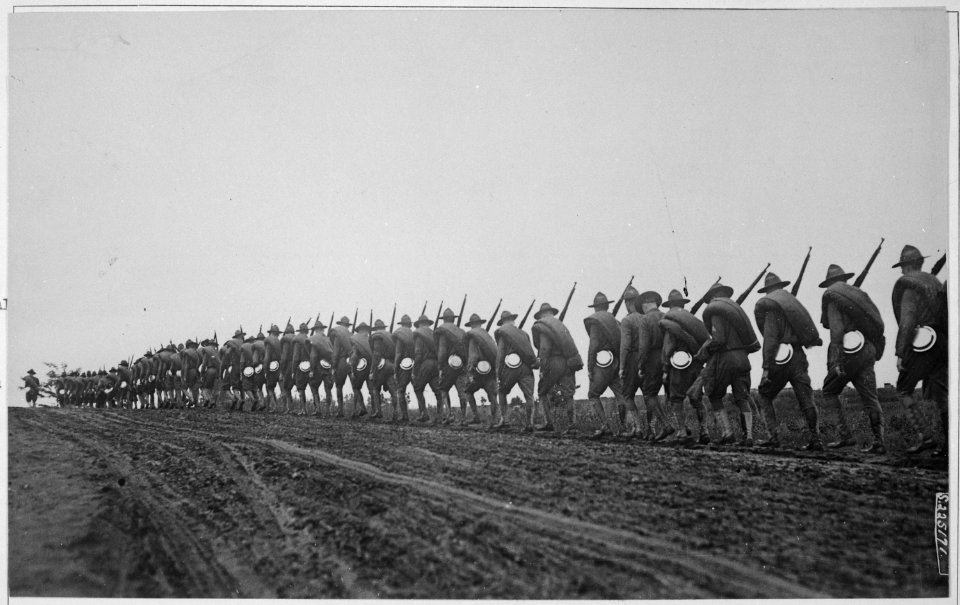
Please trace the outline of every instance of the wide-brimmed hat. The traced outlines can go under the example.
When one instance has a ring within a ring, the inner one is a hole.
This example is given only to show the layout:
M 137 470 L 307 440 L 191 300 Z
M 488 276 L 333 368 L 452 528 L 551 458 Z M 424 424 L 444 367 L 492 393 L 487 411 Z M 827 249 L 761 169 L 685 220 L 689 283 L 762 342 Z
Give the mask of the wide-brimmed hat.
M 200 343 L 200 345 L 205 347 L 206 346 L 210 345 L 213 341 L 212 340 L 207 338 L 208 339 L 203 339 Z
M 589 305 L 588 304 L 588 308 L 595 308 L 606 305 L 609 306 L 610 302 L 606 296 L 603 292 L 598 292 L 594 298 L 593 304 Z
M 380 319 L 378 319 L 374 322 L 373 329 L 374 331 L 385 330 L 387 327 L 384 322 Z
M 546 312 L 551 312 L 555 315 L 559 314 L 559 310 L 555 309 L 549 302 L 543 302 L 540 308 L 534 316 L 534 319 L 537 320 Z
M 485 323 L 487 320 L 480 318 L 479 314 L 473 313 L 465 324 L 469 327 L 479 324 Z
M 126 360 L 121 360 L 121 362 L 119 362 L 119 366 L 124 367 L 129 367 L 129 362 Z
M 111 373 L 115 373 L 117 372 L 117 368 L 115 367 L 111 367 L 108 372 Z
M 515 320 L 518 316 L 518 315 L 507 310 L 501 311 L 501 316 L 497 323 L 498 326 L 502 326 L 506 321 Z
M 774 272 L 769 272 L 765 274 L 764 282 L 764 286 L 758 289 L 758 293 L 765 293 L 778 288 L 784 288 L 792 282 L 781 280 Z
M 399 323 L 399 325 L 408 327 L 412 325 L 412 321 L 409 315 L 405 314 L 400 318 Z
M 233 336 L 233 338 L 242 338 L 247 335 L 246 334 L 242 329 L 238 329 Z
M 336 324 L 345 327 L 350 327 L 352 324 L 350 320 L 347 316 L 342 316 L 338 322 Z
M 418 327 L 422 325 L 431 325 L 435 322 L 428 317 L 423 313 L 414 324 L 415 327 Z
M 639 304 L 654 303 L 658 306 L 660 306 L 662 302 L 662 296 L 658 293 L 654 291 L 645 291 L 638 296 L 638 300 Z
M 316 319 L 314 324 L 310 330 L 315 331 L 327 328 L 327 327 L 319 318 L 317 319 Z
M 34 375 L 37 373 L 32 369 L 29 369 L 27 372 L 27 374 Z
M 446 308 L 443 312 L 441 318 L 445 321 L 453 321 L 457 319 L 457 315 L 450 308 Z
M 718 281 L 709 289 L 705 297 L 708 300 L 717 297 L 731 298 L 734 292 L 732 288 L 723 284 Z
M 194 341 L 191 339 L 187 339 L 186 343 L 185 341 L 185 346 L 188 347 L 193 346 L 197 346 L 198 343 Z
M 356 330 L 357 332 L 364 331 L 368 331 L 368 333 L 371 329 L 371 328 L 366 322 L 362 322 L 356 326 Z
M 635 299 L 639 296 L 638 290 L 632 286 L 627 286 L 624 291 L 622 296 L 625 301 L 631 301 Z
M 908 264 L 914 264 L 912 263 L 922 264 L 923 260 L 928 257 L 922 255 L 920 251 L 915 247 L 908 244 L 902 249 L 899 262 L 893 265 L 892 268 L 896 268 Z
M 827 288 L 832 284 L 839 281 L 845 281 L 854 276 L 854 273 L 847 273 L 838 265 L 834 264 L 830 264 L 827 271 L 826 279 L 819 284 L 819 288 Z
M 309 326 L 306 322 L 299 324 L 298 332 L 303 333 L 305 333 L 309 331 Z
M 683 297 L 680 291 L 673 289 L 669 292 L 667 301 L 663 302 L 660 306 L 667 307 L 682 306 L 690 302 L 690 300 Z
M 295 331 L 292 324 L 288 321 L 283 333 L 286 334 L 291 334 L 295 333 Z
M 269 334 L 280 334 L 281 332 L 279 326 L 275 324 L 271 324 L 267 332 Z

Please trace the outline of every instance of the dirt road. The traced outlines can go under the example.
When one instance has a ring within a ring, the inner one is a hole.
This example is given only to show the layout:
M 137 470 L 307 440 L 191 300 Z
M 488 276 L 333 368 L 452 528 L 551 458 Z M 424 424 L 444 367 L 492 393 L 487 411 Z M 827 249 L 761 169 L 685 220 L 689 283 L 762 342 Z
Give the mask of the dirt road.
M 485 431 L 477 427 L 421 427 L 205 410 L 10 409 L 9 414 L 10 594 L 14 596 L 516 598 L 602 597 L 615 598 L 878 596 L 894 597 L 947 596 L 947 579 L 938 575 L 933 539 L 934 494 L 947 488 L 946 465 L 937 460 L 843 454 L 763 453 L 757 450 L 663 447 L 640 442 L 597 441 Z

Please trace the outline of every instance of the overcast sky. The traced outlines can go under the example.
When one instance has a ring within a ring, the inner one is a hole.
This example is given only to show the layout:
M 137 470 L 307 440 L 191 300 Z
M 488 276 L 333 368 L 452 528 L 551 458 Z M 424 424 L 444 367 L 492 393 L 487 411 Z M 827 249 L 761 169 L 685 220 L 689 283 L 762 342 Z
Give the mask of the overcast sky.
M 896 382 L 890 291 L 899 271 L 890 268 L 907 242 L 932 256 L 947 246 L 948 34 L 944 10 L 848 10 L 844 11 L 448 10 L 41 13 L 11 14 L 9 61 L 9 385 L 46 360 L 95 369 L 170 340 L 231 334 L 241 323 L 249 332 L 270 322 L 369 313 L 388 321 L 391 307 L 415 317 L 427 299 L 431 316 L 442 298 L 455 310 L 468 292 L 467 310 L 488 318 L 501 296 L 507 309 L 522 313 L 533 297 L 561 306 L 574 280 L 580 282 L 566 321 L 586 356 L 584 317 L 598 289 L 615 299 L 632 273 L 639 290 L 680 288 L 685 275 L 695 298 L 719 275 L 739 293 L 768 261 L 781 278 L 794 280 L 808 245 L 815 247 L 799 298 L 819 320 L 821 282 L 831 261 L 859 272 L 882 236 L 888 240 L 864 288 L 883 312 L 891 345 L 878 366 L 878 382 Z M 810 351 L 812 380 L 818 389 L 825 374 L 825 347 Z M 760 377 L 760 355 L 753 355 L 754 386 Z M 751 317 L 757 294 L 744 304 Z M 19 405 L 23 392 L 6 390 Z M 577 378 L 585 396 L 586 371 Z

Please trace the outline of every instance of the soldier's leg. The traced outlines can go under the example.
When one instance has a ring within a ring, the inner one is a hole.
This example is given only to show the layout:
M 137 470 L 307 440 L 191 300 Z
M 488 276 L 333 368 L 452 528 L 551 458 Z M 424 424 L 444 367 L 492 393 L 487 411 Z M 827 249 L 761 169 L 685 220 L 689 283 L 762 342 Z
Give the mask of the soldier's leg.
M 735 376 L 731 385 L 733 393 L 734 400 L 739 407 L 743 430 L 743 436 L 740 442 L 740 445 L 751 447 L 754 443 L 753 438 L 753 406 L 751 405 L 750 382 L 750 374 L 748 371 L 739 373 Z
M 466 389 L 468 378 L 465 373 L 461 373 L 458 377 L 455 383 L 455 387 L 460 403 L 462 421 L 472 424 L 480 422 L 475 397 L 471 396 L 467 397 Z M 468 405 L 472 415 L 470 420 L 466 422 L 467 410 Z
M 838 431 L 839 435 L 837 440 L 826 444 L 826 448 L 841 448 L 856 445 L 856 441 L 852 435 L 840 395 L 850 378 L 845 374 L 839 374 L 835 371 L 829 371 L 822 388 L 824 410 L 836 410 L 838 417 Z
M 759 411 L 763 416 L 769 435 L 769 439 L 758 442 L 758 446 L 776 448 L 780 447 L 779 432 L 779 422 L 773 402 L 785 385 L 789 376 L 787 367 L 778 366 L 768 369 L 767 380 L 761 382 L 758 388 Z
M 929 449 L 938 447 L 932 435 L 932 431 L 914 395 L 917 385 L 935 368 L 927 361 L 933 358 L 924 354 L 917 354 L 911 350 L 906 353 L 902 360 L 904 368 L 899 374 L 897 382 L 897 390 L 900 402 L 904 409 L 906 421 L 910 430 L 915 436 L 917 444 L 906 449 L 907 453 L 917 453 Z
M 877 392 L 874 364 L 870 363 L 853 376 L 851 381 L 858 394 L 865 413 L 870 423 L 874 439 L 873 444 L 862 451 L 866 453 L 882 454 L 886 452 L 884 438 L 883 415 Z
M 819 414 L 814 399 L 812 385 L 808 372 L 808 363 L 804 357 L 802 365 L 797 367 L 790 379 L 790 382 L 802 413 L 805 419 L 811 435 L 809 441 L 802 449 L 818 451 L 823 449 L 819 425 Z
M 561 358 L 550 358 L 542 362 L 540 379 L 538 389 L 538 401 L 542 407 L 546 424 L 534 426 L 536 431 L 555 430 L 555 422 L 553 402 L 553 392 L 566 370 L 566 361 Z

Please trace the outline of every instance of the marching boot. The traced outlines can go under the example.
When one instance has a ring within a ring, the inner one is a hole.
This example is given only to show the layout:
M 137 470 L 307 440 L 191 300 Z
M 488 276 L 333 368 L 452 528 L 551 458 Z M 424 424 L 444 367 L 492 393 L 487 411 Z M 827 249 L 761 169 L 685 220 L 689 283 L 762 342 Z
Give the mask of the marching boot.
M 834 396 L 825 398 L 825 402 L 830 402 L 832 408 L 834 404 L 838 412 L 839 426 L 839 439 L 833 442 L 827 443 L 826 448 L 835 449 L 852 446 L 857 444 L 856 440 L 853 436 L 848 424 L 842 402 L 838 397 Z
M 861 450 L 863 453 L 876 454 L 885 454 L 887 451 L 885 447 L 884 436 L 884 429 L 882 423 L 871 418 L 872 422 L 871 428 L 874 436 L 874 440 L 872 445 Z
M 611 431 L 608 426 L 609 423 L 606 417 L 606 413 L 603 407 L 602 402 L 599 398 L 591 399 L 595 415 L 596 414 L 600 422 L 600 427 L 591 434 L 590 439 L 597 439 L 603 436 L 611 434 Z
M 740 442 L 739 445 L 747 447 L 751 447 L 754 445 L 753 438 L 753 412 L 743 412 L 740 414 L 742 426 L 744 427 L 745 433 L 743 438 Z
M 545 419 L 545 423 L 534 427 L 536 431 L 555 431 L 554 416 L 554 411 L 549 396 L 548 397 L 540 400 Z
M 722 429 L 722 435 L 721 439 L 718 443 L 721 445 L 733 444 L 735 441 L 735 437 L 733 433 L 731 424 L 725 410 L 721 409 L 714 412 L 717 423 Z
M 706 408 L 704 402 L 701 400 L 695 403 L 691 399 L 691 406 L 694 410 L 697 417 L 699 428 L 699 434 L 698 443 L 702 445 L 709 444 L 710 440 L 709 434 L 706 423 Z
M 905 416 L 908 426 L 913 433 L 917 435 L 919 442 L 918 444 L 907 448 L 906 452 L 911 454 L 930 449 L 935 449 L 937 445 L 936 441 L 931 437 L 929 431 L 926 430 L 927 426 L 926 422 L 914 401 L 910 398 L 904 398 Z
M 757 442 L 757 446 L 769 448 L 779 448 L 780 444 L 778 431 L 779 425 L 774 407 L 772 401 L 765 397 L 761 396 L 759 402 L 759 407 L 765 423 L 770 437 L 766 440 Z
M 819 427 L 819 414 L 816 406 L 812 404 L 808 407 L 802 410 L 805 417 L 809 430 L 811 434 L 810 441 L 800 449 L 811 451 L 823 451 L 824 447 L 821 438 Z
M 659 396 L 654 395 L 649 397 L 644 398 L 648 413 L 648 418 L 651 410 L 662 425 L 660 431 L 653 437 L 652 441 L 656 442 L 662 440 L 676 432 L 675 428 L 667 421 L 659 402 Z
M 472 415 L 471 419 L 470 424 L 475 424 L 480 422 L 480 418 L 479 413 L 477 407 L 476 399 L 474 394 L 470 394 L 468 397 L 468 401 Z
M 628 409 L 626 405 L 625 401 L 619 401 L 617 405 L 617 411 L 618 417 L 620 421 L 621 426 L 626 426 Z M 635 403 L 634 406 L 635 409 Z

